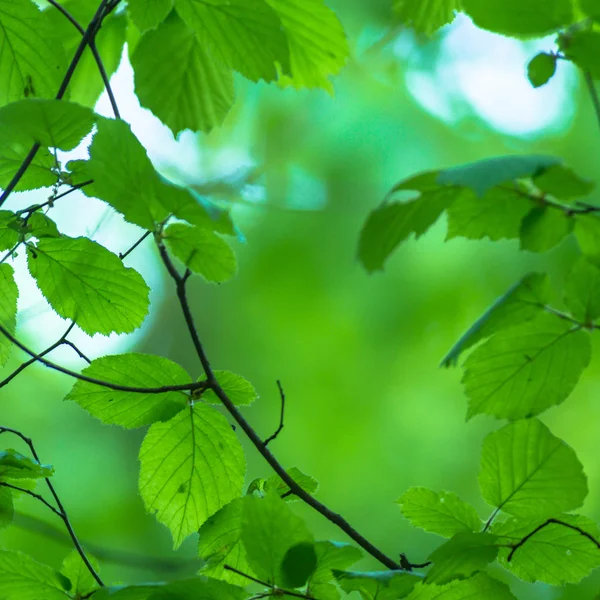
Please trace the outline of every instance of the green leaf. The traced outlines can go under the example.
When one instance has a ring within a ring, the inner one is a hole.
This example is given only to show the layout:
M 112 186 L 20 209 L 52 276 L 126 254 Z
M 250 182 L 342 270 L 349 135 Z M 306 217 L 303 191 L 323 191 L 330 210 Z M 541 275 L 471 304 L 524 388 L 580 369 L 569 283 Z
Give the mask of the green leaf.
M 492 578 L 484 573 L 480 573 L 469 579 L 464 581 L 454 581 L 445 585 L 440 586 L 433 584 L 420 583 L 416 585 L 414 590 L 407 598 L 407 600 L 492 600 L 515 600 L 515 596 L 510 591 L 509 587 L 504 583 Z
M 77 551 L 73 550 L 63 561 L 60 573 L 65 576 L 71 583 L 70 592 L 76 594 L 80 597 L 87 595 L 99 588 L 98 584 L 93 577 Z M 88 553 L 86 556 L 96 571 L 99 572 L 99 566 L 97 560 Z
M 40 211 L 36 211 L 30 215 L 27 224 L 30 231 L 29 232 L 32 236 L 39 239 L 49 237 L 53 238 L 62 237 L 55 222 Z
M 292 467 L 286 471 L 304 491 L 312 495 L 316 494 L 319 486 L 318 482 L 312 477 L 304 474 L 297 467 Z M 271 491 L 282 497 L 290 492 L 289 486 L 283 481 L 279 475 L 275 474 L 265 480 L 261 487 L 260 491 L 265 494 Z M 292 494 L 281 499 L 290 502 L 294 502 L 297 498 Z M 251 494 L 252 483 L 247 492 Z
M 469 401 L 468 419 L 480 413 L 513 420 L 536 415 L 552 406 L 563 402 L 573 390 L 581 374 L 590 361 L 591 351 L 589 335 L 569 322 L 552 315 L 542 315 L 531 322 L 498 333 L 473 351 L 464 363 L 465 371 L 463 381 Z
M 207 518 L 241 494 L 245 471 L 245 462 L 243 450 L 234 432 L 224 416 L 211 407 L 196 402 L 165 423 L 156 423 L 150 427 L 141 447 L 140 454 L 141 465 L 139 487 L 147 511 L 168 527 L 173 535 L 174 547 L 178 548 L 186 537 L 200 528 Z
M 55 470 L 49 465 L 43 465 L 13 450 L 9 449 L 10 450 L 0 451 L 0 480 L 17 479 L 37 479 L 51 477 Z
M 333 574 L 341 588 L 347 593 L 358 592 L 363 600 L 394 600 L 407 597 L 418 583 L 422 581 L 422 577 L 416 574 L 396 571 L 370 572 L 342 571 L 333 569 Z
M 129 0 L 127 7 L 129 16 L 140 32 L 144 32 L 150 29 L 154 29 L 163 23 L 171 11 L 173 6 L 173 0 Z
M 540 581 L 553 585 L 563 585 L 567 583 L 577 583 L 600 566 L 600 550 L 596 543 L 581 533 L 584 532 L 598 540 L 600 536 L 600 531 L 595 523 L 586 517 L 578 515 L 560 515 L 559 520 L 578 529 L 555 523 L 548 524 L 532 535 L 523 545 L 516 549 L 509 562 L 510 548 L 500 548 L 499 562 L 518 577 L 528 582 Z M 540 519 L 521 520 L 510 519 L 493 527 L 494 534 L 498 536 L 498 544 L 512 545 L 517 544 L 545 523 Z
M 483 498 L 491 505 L 514 516 L 540 518 L 575 509 L 581 506 L 587 494 L 587 482 L 582 466 L 574 452 L 566 443 L 552 434 L 547 427 L 537 419 L 529 419 L 512 423 L 488 435 L 483 444 L 479 482 Z
M 568 214 L 561 210 L 548 206 L 534 208 L 522 221 L 520 234 L 521 242 L 521 249 L 536 252 L 546 252 L 562 241 L 573 229 L 574 221 Z
M 575 219 L 574 233 L 581 250 L 586 258 L 595 265 L 600 266 L 600 218 L 593 215 L 586 214 L 577 216 Z
M 289 573 L 282 569 L 282 563 L 289 549 L 301 543 L 313 544 L 313 537 L 302 519 L 293 513 L 287 504 L 276 495 L 271 493 L 262 498 L 247 496 L 244 500 L 242 519 L 242 539 L 247 555 L 247 560 L 256 576 L 267 583 L 284 587 L 288 581 Z
M 480 28 L 505 35 L 521 38 L 541 37 L 571 24 L 574 18 L 573 7 L 570 0 L 548 0 L 541 3 L 537 0 L 462 0 L 464 10 Z
M 65 600 L 70 597 L 65 590 L 68 589 L 68 581 L 60 574 L 48 566 L 37 562 L 27 555 L 19 552 L 0 550 L 0 597 L 6 600 Z
M 237 270 L 237 263 L 234 252 L 226 241 L 212 231 L 180 223 L 176 223 L 167 227 L 164 233 L 164 237 L 172 253 L 188 267 L 191 271 L 201 274 L 207 281 L 220 283 L 226 281 L 234 276 Z
M 57 176 L 52 170 L 55 165 L 55 159 L 47 148 L 43 148 L 37 151 L 36 156 L 15 188 L 15 191 L 26 191 L 54 185 L 57 181 Z M 2 136 L 0 140 L 0 188 L 6 188 L 30 151 L 30 145 L 16 140 L 12 132 L 8 137 Z M 23 136 L 19 134 L 18 138 Z
M 588 30 L 580 30 L 561 35 L 558 40 L 560 48 L 568 59 L 569 59 L 584 71 L 588 71 L 594 79 L 600 79 L 600 32 Z
M 9 104 L 0 108 L 0 128 L 4 131 L 14 135 L 20 142 L 35 143 L 67 151 L 74 149 L 92 129 L 95 119 L 93 112 L 84 106 L 70 102 L 54 100 L 30 98 Z
M 285 554 L 281 563 L 281 573 L 283 586 L 287 588 L 299 588 L 305 586 L 309 578 L 314 572 L 317 566 L 317 557 L 314 542 L 302 542 L 290 548 Z
M 128 221 L 150 230 L 154 229 L 154 224 L 165 219 L 168 213 L 158 201 L 157 196 L 158 178 L 144 148 L 133 134 L 128 124 L 120 120 L 100 119 L 97 125 L 98 130 L 90 147 L 90 159 L 86 164 L 88 178 L 94 179 L 93 190 L 94 195 L 108 203 Z
M 241 541 L 242 527 L 242 517 L 244 498 L 236 498 L 207 519 L 202 525 L 199 531 L 198 556 L 205 561 L 199 572 L 213 578 L 244 586 L 248 583 L 247 579 L 231 571 L 224 569 L 225 564 L 238 570 L 245 574 L 252 575 L 252 571 L 248 562 L 246 551 Z
M 448 207 L 448 240 L 460 236 L 470 239 L 481 239 L 488 237 L 493 241 L 505 238 L 511 239 L 519 237 L 522 220 L 532 208 L 532 202 L 514 187 L 489 189 L 481 198 L 471 192 L 463 193 L 453 204 Z
M 279 18 L 274 10 L 263 0 L 175 0 L 175 7 L 179 15 L 190 29 L 195 31 L 201 45 L 207 48 L 216 59 L 238 71 L 253 81 L 261 80 L 272 81 L 277 78 L 276 62 L 280 65 L 285 73 L 289 72 L 289 56 L 288 43 Z
M 424 192 L 418 199 L 403 203 L 396 202 L 384 204 L 373 211 L 369 216 L 361 231 L 358 252 L 359 259 L 368 272 L 383 270 L 384 263 L 400 243 L 414 233 L 417 238 L 424 234 L 437 220 L 445 209 L 454 201 L 461 196 L 461 192 L 453 189 L 434 188 Z
M 0 323 L 10 334 L 15 335 L 16 326 L 17 304 L 19 292 L 14 279 L 14 269 L 9 265 L 5 263 L 0 265 Z M 12 342 L 6 337 L 0 334 L 0 366 L 4 366 L 8 360 L 13 346 Z
M 430 555 L 429 559 L 433 564 L 426 577 L 426 582 L 430 584 L 442 585 L 456 579 L 467 579 L 477 572 L 485 568 L 490 562 L 494 561 L 498 553 L 498 549 L 496 545 L 496 537 L 486 533 L 480 533 L 463 532 L 457 534 L 450 540 L 439 547 Z
M 438 183 L 444 185 L 456 185 L 468 187 L 474 191 L 478 196 L 483 197 L 487 191 L 498 185 L 519 179 L 534 176 L 560 161 L 557 157 L 538 155 L 522 155 L 520 156 L 506 156 L 487 159 L 441 171 L 438 177 Z M 500 1 L 504 4 L 505 0 L 490 0 L 495 3 Z M 520 5 L 524 4 L 522 0 L 518 0 Z M 509 0 L 513 2 L 517 0 Z
M 188 28 L 174 12 L 170 17 L 155 30 L 146 32 L 142 37 L 131 59 L 135 75 L 135 90 L 142 106 L 150 110 L 176 134 L 185 129 L 207 132 L 222 124 L 233 105 L 235 97 L 233 75 L 231 69 L 214 60 L 206 51 L 192 29 Z
M 597 21 L 600 21 L 600 6 L 596 0 L 579 0 L 580 7 L 588 16 Z
M 62 318 L 74 320 L 83 331 L 89 334 L 130 333 L 141 325 L 148 312 L 149 302 L 148 298 L 149 290 L 140 274 L 132 268 L 125 268 L 118 257 L 102 246 L 84 237 L 76 238 L 61 237 L 40 239 L 35 247 L 29 244 L 27 255 L 29 271 L 51 306 Z
M 282 27 L 288 39 L 291 76 L 280 74 L 280 82 L 285 85 L 290 85 L 297 89 L 306 88 L 322 88 L 332 93 L 334 89 L 329 77 L 338 73 L 344 65 L 349 54 L 348 43 L 342 26 L 336 14 L 326 6 L 323 0 L 267 0 L 268 4 L 275 10 L 281 20 Z
M 582 178 L 571 169 L 561 164 L 557 164 L 550 167 L 537 176 L 533 178 L 534 185 L 541 191 L 547 194 L 550 194 L 559 199 L 564 201 L 568 201 L 574 198 L 585 196 L 591 193 L 596 186 L 594 182 L 590 180 Z
M 116 391 L 78 380 L 65 399 L 74 401 L 91 414 L 106 424 L 114 424 L 129 428 L 141 427 L 159 421 L 169 420 L 185 407 L 188 396 L 181 392 L 170 392 L 158 394 L 151 394 Z M 133 387 L 157 387 L 189 383 L 190 377 L 181 366 L 163 357 L 146 354 L 128 353 L 119 355 L 104 356 L 94 360 L 81 372 L 86 376 L 105 381 Z
M 56 95 L 66 71 L 66 57 L 60 40 L 55 34 L 46 18 L 31 0 L 3 0 L 0 4 L 0 106 L 27 97 L 52 97 Z
M 148 600 L 155 592 L 163 590 L 165 586 L 164 583 L 153 582 L 151 583 L 144 583 L 137 585 L 126 586 L 122 585 L 108 586 L 97 591 L 94 595 L 94 600 Z
M 566 287 L 565 303 L 571 312 L 574 318 L 585 324 L 589 324 L 600 317 L 600 269 L 591 264 L 582 257 L 574 265 L 569 274 Z
M 481 528 L 481 521 L 475 509 L 451 492 L 435 492 L 423 487 L 413 487 L 406 491 L 397 501 L 404 516 L 415 526 L 444 537 L 449 537 L 462 532 L 474 532 Z
M 547 275 L 539 273 L 529 273 L 524 276 L 503 295 L 496 300 L 488 309 L 469 329 L 452 348 L 441 362 L 441 366 L 448 367 L 456 365 L 459 357 L 463 352 L 478 342 L 501 330 L 529 321 L 538 316 L 543 308 L 550 301 L 549 285 Z
M 317 555 L 317 568 L 311 576 L 308 583 L 307 591 L 307 595 L 320 600 L 340 600 L 340 594 L 337 587 L 331 583 L 333 576 L 332 569 L 343 570 L 347 569 L 355 563 L 362 559 L 363 553 L 357 548 L 349 544 L 331 541 L 323 541 L 314 543 Z
M 196 577 L 188 579 L 172 582 L 156 589 L 148 598 L 148 600 L 244 600 L 248 597 L 248 593 L 241 587 L 236 586 L 220 581 L 212 580 L 205 577 Z
M 11 490 L 5 487 L 0 487 L 0 529 L 4 528 L 10 525 L 14 518 L 13 496 Z
M 540 52 L 528 63 L 527 70 L 528 78 L 534 88 L 540 87 L 546 84 L 554 75 L 556 71 L 557 61 L 557 55 L 550 53 Z
M 416 31 L 427 35 L 431 35 L 436 31 L 445 25 L 451 23 L 454 19 L 455 15 L 461 8 L 461 0 L 394 0 L 393 9 L 402 24 L 412 27 Z
M 11 211 L 4 210 L 0 210 L 0 250 L 3 251 L 12 249 L 16 245 L 20 238 L 18 225 L 19 221 L 19 217 Z
M 237 406 L 249 406 L 258 398 L 258 394 L 252 384 L 242 377 L 229 371 L 219 370 L 215 370 L 214 374 L 220 386 L 226 393 L 230 400 Z M 212 390 L 208 390 L 202 394 L 203 401 L 213 404 L 221 405 L 221 401 Z

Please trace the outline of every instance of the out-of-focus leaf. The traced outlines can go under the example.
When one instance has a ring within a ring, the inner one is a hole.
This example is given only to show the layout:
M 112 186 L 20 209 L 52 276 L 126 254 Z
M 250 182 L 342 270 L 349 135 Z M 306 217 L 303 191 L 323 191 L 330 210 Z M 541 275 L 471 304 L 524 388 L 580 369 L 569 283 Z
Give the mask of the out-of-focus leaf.
M 0 265 L 0 323 L 10 334 L 14 335 L 16 328 L 17 305 L 19 293 L 17 285 L 14 278 L 14 269 L 9 265 L 5 263 Z M 13 346 L 12 342 L 5 336 L 0 334 L 0 366 L 4 366 L 8 360 Z
M 536 252 L 546 252 L 558 244 L 573 230 L 574 222 L 572 218 L 563 211 L 550 207 L 545 206 L 533 208 L 522 221 L 520 233 L 521 245 L 521 249 Z
M 509 587 L 504 583 L 492 578 L 484 573 L 480 573 L 469 579 L 462 581 L 460 580 L 451 582 L 445 585 L 439 585 L 423 583 L 416 584 L 414 591 L 407 597 L 407 600 L 506 600 L 516 600 L 515 596 L 511 593 Z
M 591 193 L 596 186 L 594 182 L 590 180 L 582 178 L 571 169 L 561 164 L 557 164 L 550 167 L 537 176 L 533 178 L 533 182 L 539 190 L 545 193 L 550 194 L 563 201 L 567 201 L 579 197 L 585 196 Z
M 588 324 L 600 317 L 600 269 L 594 266 L 582 257 L 574 265 L 569 274 L 566 287 L 565 303 L 572 313 L 573 317 L 584 323 Z
M 537 88 L 546 84 L 554 75 L 556 71 L 556 67 L 557 59 L 556 55 L 544 52 L 540 52 L 528 63 L 527 70 L 528 78 L 533 87 Z
M 219 370 L 215 370 L 214 374 L 220 386 L 226 393 L 229 398 L 235 405 L 242 406 L 246 406 L 250 405 L 258 398 L 258 394 L 252 384 L 242 377 L 229 371 Z M 220 405 L 221 401 L 212 390 L 208 390 L 202 394 L 203 400 L 208 403 Z

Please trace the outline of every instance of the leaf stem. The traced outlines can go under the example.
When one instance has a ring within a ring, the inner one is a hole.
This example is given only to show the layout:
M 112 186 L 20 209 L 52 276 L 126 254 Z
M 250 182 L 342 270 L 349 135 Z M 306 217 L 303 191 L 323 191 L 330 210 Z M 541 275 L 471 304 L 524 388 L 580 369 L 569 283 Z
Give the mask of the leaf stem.
M 46 483 L 56 503 L 58 510 L 53 507 L 39 495 L 32 493 L 29 494 L 40 500 L 62 519 L 76 550 L 80 556 L 86 567 L 99 586 L 105 587 L 105 585 L 89 560 L 74 531 L 66 511 L 52 483 L 49 478 L 45 478 Z M 27 444 L 35 460 L 40 464 L 41 463 L 32 440 L 19 431 L 6 427 L 0 427 L 0 434 L 5 433 L 10 433 L 17 436 Z M 19 489 L 25 493 L 29 493 L 28 491 Z
M 205 372 L 207 388 L 211 389 L 219 399 L 255 447 L 275 472 L 288 486 L 291 492 L 344 532 L 368 553 L 388 568 L 395 570 L 401 570 L 401 566 L 395 561 L 386 555 L 364 537 L 339 514 L 334 512 L 307 492 L 292 478 L 281 464 L 265 445 L 261 438 L 241 413 L 219 384 L 215 376 L 206 353 L 200 340 L 188 302 L 186 288 L 187 276 L 179 274 L 167 252 L 164 246 L 159 241 L 158 246 L 159 252 L 167 270 L 175 282 L 177 294 L 189 333 L 199 359 Z

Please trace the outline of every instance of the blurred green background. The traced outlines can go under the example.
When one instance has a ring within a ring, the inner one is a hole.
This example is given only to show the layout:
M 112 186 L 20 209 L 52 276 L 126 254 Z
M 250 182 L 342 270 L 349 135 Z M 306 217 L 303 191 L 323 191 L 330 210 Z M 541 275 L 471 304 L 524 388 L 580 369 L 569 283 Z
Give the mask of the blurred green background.
M 321 482 L 319 497 L 389 555 L 405 552 L 415 562 L 423 561 L 441 539 L 409 527 L 394 501 L 411 485 L 455 492 L 477 507 L 483 519 L 492 511 L 479 497 L 477 479 L 481 439 L 501 423 L 481 416 L 465 424 L 466 402 L 460 385 L 461 369 L 439 369 L 439 360 L 469 325 L 522 274 L 530 270 L 549 270 L 560 297 L 565 272 L 578 250 L 570 238 L 545 256 L 519 252 L 518 242 L 445 240 L 446 224 L 438 223 L 424 238 L 403 244 L 382 273 L 368 276 L 356 260 L 357 237 L 367 214 L 397 180 L 416 172 L 508 153 L 558 154 L 582 174 L 597 179 L 600 136 L 583 83 L 568 65 L 561 65 L 557 78 L 540 91 L 529 88 L 524 65 L 540 49 L 552 49 L 552 39 L 524 44 L 478 31 L 464 18 L 425 41 L 395 27 L 387 1 L 330 1 L 349 33 L 353 58 L 335 82 L 335 97 L 321 91 L 296 92 L 238 81 L 238 103 L 223 128 L 207 137 L 185 133 L 176 141 L 136 102 L 126 63 L 113 80 L 125 115 L 165 175 L 194 185 L 222 177 L 239 190 L 227 196 L 244 241 L 235 242 L 240 264 L 237 279 L 218 288 L 195 280 L 190 289 L 195 317 L 214 366 L 235 371 L 252 381 L 262 397 L 245 415 L 264 437 L 275 429 L 280 415 L 276 380 L 281 379 L 287 398 L 285 429 L 271 447 L 285 466 L 296 466 Z M 56 466 L 56 486 L 79 535 L 101 559 L 106 581 L 164 580 L 195 572 L 195 538 L 173 554 L 168 530 L 145 514 L 136 490 L 138 466 L 137 453 L 144 431 L 124 431 L 100 424 L 72 403 L 62 401 L 72 382 L 36 365 L 0 392 L 1 421 L 33 438 L 43 460 Z M 128 264 L 140 269 L 154 289 L 152 312 L 141 332 L 128 339 L 76 338 L 82 349 L 92 355 L 131 350 L 160 354 L 183 364 L 196 377 L 199 371 L 172 288 L 149 242 L 133 254 Z M 553 432 L 573 446 L 586 469 L 591 491 L 582 513 L 600 520 L 598 360 L 594 360 L 570 399 L 542 416 Z M 69 550 L 59 521 L 29 498 L 20 500 L 18 525 L 0 533 L 1 546 L 25 551 L 56 567 Z M 117 252 L 127 248 L 140 234 L 82 195 L 64 202 L 51 213 L 66 233 L 90 233 Z M 39 351 L 57 338 L 66 325 L 57 323 L 23 274 L 20 337 Z M 577 589 L 520 584 L 502 572 L 519 599 L 594 599 L 600 586 L 600 573 L 589 578 Z M 346 539 L 318 515 L 296 504 L 319 538 Z M 265 463 L 244 440 L 248 453 L 248 480 L 270 474 Z M 36 195 L 14 195 L 13 206 L 31 204 Z M 64 364 L 83 366 L 65 351 L 54 356 Z M 24 359 L 15 351 L 5 376 Z M 360 568 L 379 569 L 373 560 L 364 560 Z M 245 175 L 258 168 L 257 179 L 247 183 Z

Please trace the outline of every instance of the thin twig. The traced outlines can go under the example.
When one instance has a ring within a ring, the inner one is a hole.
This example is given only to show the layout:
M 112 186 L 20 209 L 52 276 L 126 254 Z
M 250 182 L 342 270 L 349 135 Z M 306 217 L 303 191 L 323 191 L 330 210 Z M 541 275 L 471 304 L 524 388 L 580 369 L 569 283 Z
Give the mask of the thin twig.
M 563 521 L 557 520 L 559 519 L 550 518 L 537 527 L 518 542 L 512 546 L 512 548 L 506 560 L 510 562 L 517 550 L 521 547 L 534 535 L 549 525 L 554 524 L 566 527 L 575 531 L 595 544 L 600 551 L 600 542 L 592 535 L 581 528 Z
M 279 425 L 276 431 L 268 438 L 264 442 L 265 447 L 272 441 L 277 438 L 277 437 L 282 430 L 284 426 L 285 399 L 285 394 L 280 380 L 277 380 L 277 385 L 279 390 L 281 402 L 281 406 L 280 419 Z
M 496 517 L 499 513 L 501 509 L 499 507 L 494 510 L 485 524 L 482 530 L 484 534 L 491 526 Z
M 105 587 L 103 582 L 88 558 L 77 537 L 68 517 L 67 513 L 50 479 L 45 477 L 46 483 L 58 507 L 58 511 L 49 505 L 58 516 L 62 519 L 74 545 L 84 564 L 99 586 Z M 32 440 L 19 431 L 6 427 L 0 427 L 0 434 L 5 433 L 10 433 L 17 436 L 27 444 L 31 452 L 34 459 L 41 465 L 41 462 Z M 42 499 L 45 504 L 47 503 Z
M 257 450 L 295 495 L 343 531 L 369 554 L 390 569 L 401 569 L 400 565 L 377 548 L 348 523 L 340 514 L 334 512 L 307 492 L 290 476 L 282 465 L 264 444 L 262 440 L 219 384 L 215 376 L 201 342 L 190 309 L 185 286 L 187 279 L 181 276 L 176 269 L 164 246 L 159 243 L 158 249 L 167 270 L 176 283 L 177 294 L 189 333 L 206 376 L 206 384 L 217 396 L 230 414 L 245 433 Z
M 599 124 L 600 126 L 600 97 L 596 88 L 594 80 L 590 72 L 585 70 L 584 75 L 586 82 L 590 95 L 594 109 Z
M 57 100 L 61 100 L 64 96 L 75 71 L 80 61 L 85 49 L 101 27 L 102 21 L 105 15 L 105 10 L 109 0 L 102 0 L 97 10 L 87 28 L 77 49 L 64 77 L 60 87 L 55 97 Z M 15 174 L 0 196 L 0 207 L 4 204 L 23 176 L 26 171 L 33 161 L 41 145 L 35 142 Z
M 6 482 L 0 482 L 0 486 L 4 487 L 23 493 L 32 497 L 43 503 L 49 509 L 62 519 L 63 515 L 59 511 L 40 495 L 30 490 L 18 487 L 18 486 L 10 484 Z
M 162 386 L 152 388 L 129 386 L 122 385 L 89 377 L 61 366 L 48 360 L 41 355 L 36 353 L 31 350 L 6 330 L 4 326 L 0 325 L 0 332 L 14 344 L 37 361 L 52 369 L 79 380 L 117 391 L 122 391 L 149 394 L 156 394 L 175 391 L 195 391 L 208 389 L 209 386 L 207 382 L 193 382 L 185 384 Z
M 140 245 L 152 232 L 150 231 L 146 231 L 128 250 L 123 253 L 119 253 L 119 258 L 123 260 Z
M 239 575 L 253 582 L 273 590 L 271 594 L 261 595 L 262 598 L 271 595 L 277 595 L 277 592 L 281 592 L 285 595 L 311 600 L 316 600 L 308 595 L 293 591 L 281 588 L 263 581 L 241 571 L 235 568 L 225 564 L 223 568 Z

